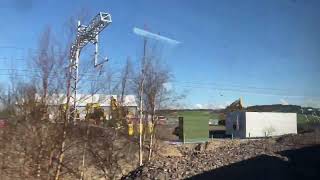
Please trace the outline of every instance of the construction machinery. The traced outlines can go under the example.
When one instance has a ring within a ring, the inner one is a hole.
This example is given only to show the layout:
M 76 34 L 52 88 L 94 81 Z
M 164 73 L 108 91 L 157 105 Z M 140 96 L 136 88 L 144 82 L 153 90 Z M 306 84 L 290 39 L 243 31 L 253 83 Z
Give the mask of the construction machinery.
M 100 105 L 99 103 L 88 103 L 86 106 L 86 113 L 85 120 L 86 120 L 96 125 L 99 125 L 106 120 L 106 116 L 105 115 L 104 110 Z
M 120 103 L 113 97 L 111 97 L 110 106 L 111 106 L 111 110 L 110 125 L 115 128 L 117 129 L 120 128 L 127 127 L 128 122 L 126 117 L 128 113 L 128 109 Z
M 228 106 L 226 108 L 227 111 L 231 112 L 235 111 L 239 111 L 243 110 L 243 107 L 242 98 L 239 98 L 239 99 L 235 101 Z
M 228 106 L 220 113 L 219 118 L 220 119 L 219 124 L 224 125 L 225 125 L 225 122 L 227 114 L 231 112 L 239 111 L 243 111 L 244 109 L 243 104 L 241 96 L 240 98 L 232 103 Z

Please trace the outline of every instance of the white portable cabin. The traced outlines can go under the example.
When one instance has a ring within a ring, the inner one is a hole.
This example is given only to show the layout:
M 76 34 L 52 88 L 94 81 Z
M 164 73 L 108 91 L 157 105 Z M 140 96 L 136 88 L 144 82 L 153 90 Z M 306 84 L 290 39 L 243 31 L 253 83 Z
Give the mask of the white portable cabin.
M 226 122 L 226 134 L 238 138 L 260 137 L 273 136 L 277 136 L 287 134 L 297 134 L 297 113 L 267 112 L 232 112 L 227 115 Z

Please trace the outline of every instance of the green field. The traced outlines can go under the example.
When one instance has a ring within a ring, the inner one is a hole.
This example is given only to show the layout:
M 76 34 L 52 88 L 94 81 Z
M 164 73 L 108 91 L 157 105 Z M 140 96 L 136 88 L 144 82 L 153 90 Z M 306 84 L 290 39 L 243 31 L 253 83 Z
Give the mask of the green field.
M 301 114 L 297 114 L 297 124 L 300 125 L 298 124 L 303 124 L 313 122 L 320 122 L 319 119 L 320 121 L 320 117 L 317 118 L 317 117 L 311 115 L 307 115 L 307 116 Z
M 178 114 L 178 116 L 182 116 L 186 118 L 196 119 L 201 118 L 207 118 L 208 120 L 211 119 L 218 119 L 218 114 L 209 112 L 210 111 L 180 111 L 176 114 Z

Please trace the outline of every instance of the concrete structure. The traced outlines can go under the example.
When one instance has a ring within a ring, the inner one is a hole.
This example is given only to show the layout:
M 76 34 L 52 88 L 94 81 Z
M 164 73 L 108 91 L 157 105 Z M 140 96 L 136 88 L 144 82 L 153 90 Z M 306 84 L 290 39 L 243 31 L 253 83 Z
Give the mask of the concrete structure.
M 266 112 L 232 112 L 227 115 L 226 122 L 226 134 L 234 136 L 232 137 L 241 138 L 258 137 L 273 136 L 277 136 L 287 134 L 297 134 L 297 114 L 295 113 Z

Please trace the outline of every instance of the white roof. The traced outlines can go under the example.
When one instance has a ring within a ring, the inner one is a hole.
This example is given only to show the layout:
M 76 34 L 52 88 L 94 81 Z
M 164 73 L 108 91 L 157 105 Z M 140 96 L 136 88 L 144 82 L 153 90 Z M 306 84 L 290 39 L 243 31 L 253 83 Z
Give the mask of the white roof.
M 85 106 L 89 103 L 98 103 L 102 106 L 110 106 L 111 97 L 115 98 L 118 101 L 120 101 L 120 95 L 119 97 L 116 95 L 96 94 L 92 95 L 88 94 L 77 94 L 77 102 L 78 106 Z M 51 105 L 57 105 L 66 103 L 67 99 L 65 94 L 53 94 L 49 100 L 48 104 L 49 103 Z M 135 95 L 125 95 L 124 98 L 124 106 L 137 106 L 136 100 L 135 99 Z M 37 97 L 41 97 L 38 95 L 37 93 Z

